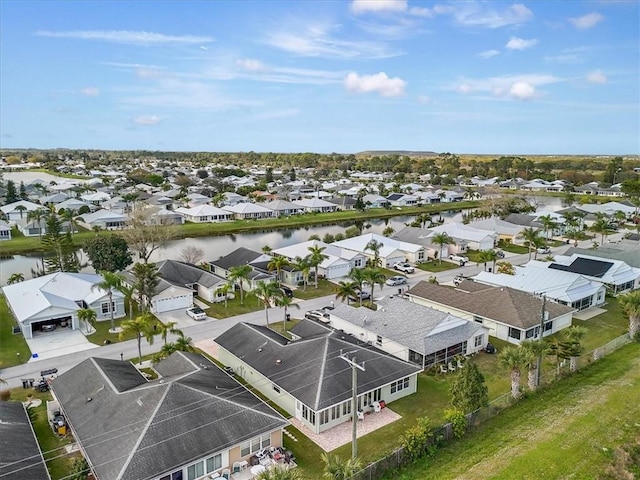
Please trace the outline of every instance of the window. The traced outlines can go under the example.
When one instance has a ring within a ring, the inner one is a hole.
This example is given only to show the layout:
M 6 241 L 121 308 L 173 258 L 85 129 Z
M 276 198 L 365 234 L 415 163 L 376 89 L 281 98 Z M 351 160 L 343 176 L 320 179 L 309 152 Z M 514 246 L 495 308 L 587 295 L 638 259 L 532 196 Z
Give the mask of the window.
M 376 344 L 379 346 L 383 345 L 382 344 L 382 338 L 379 334 L 376 338 Z
M 484 335 L 479 335 L 474 338 L 474 348 L 481 347 L 483 343 L 483 339 Z
M 398 381 L 391 384 L 391 393 L 393 394 L 407 388 L 409 388 L 409 377 L 407 377 L 403 379 Z
M 516 328 L 510 327 L 509 327 L 508 337 L 512 338 L 520 340 L 522 331 Z
M 222 456 L 221 454 L 217 454 L 217 455 L 210 457 L 206 459 L 206 467 L 207 473 L 210 473 L 221 468 L 222 466 Z
M 533 328 L 530 329 L 525 332 L 525 338 L 528 339 L 535 337 L 538 337 L 540 328 L 538 325 L 537 327 Z
M 329 410 L 324 410 L 319 413 L 320 426 L 321 425 L 323 425 L 329 421 Z
M 101 308 L 102 314 L 107 314 L 111 312 L 112 311 L 116 312 L 115 306 L 115 302 L 111 302 L 111 311 L 109 308 L 109 302 L 105 302 L 101 304 Z
M 280 389 L 276 384 L 272 384 L 272 387 L 275 392 L 280 393 Z
M 188 467 L 187 470 L 187 480 L 194 480 L 199 477 L 204 475 L 204 461 L 200 461 L 195 464 Z
M 549 321 L 544 324 L 544 331 L 551 331 L 553 328 L 553 321 Z
M 483 322 L 483 317 L 474 315 L 473 318 L 473 320 L 474 322 L 482 324 Z
M 378 401 L 381 400 L 381 388 L 374 390 L 373 395 L 373 399 L 374 401 Z
M 423 250 L 419 250 L 418 253 L 417 257 L 418 261 L 420 261 L 424 260 L 424 252 Z
M 350 400 L 343 403 L 343 415 L 346 415 L 351 413 L 351 404 L 352 404 L 351 400 Z
M 360 258 L 356 258 L 354 261 L 354 265 L 357 269 L 358 268 L 362 267 L 362 259 Z
M 241 447 L 241 456 L 244 457 L 250 454 L 255 453 L 261 449 L 266 447 L 270 445 L 271 441 L 270 435 L 266 434 L 268 435 L 259 436 L 252 439 L 248 442 L 245 442 Z

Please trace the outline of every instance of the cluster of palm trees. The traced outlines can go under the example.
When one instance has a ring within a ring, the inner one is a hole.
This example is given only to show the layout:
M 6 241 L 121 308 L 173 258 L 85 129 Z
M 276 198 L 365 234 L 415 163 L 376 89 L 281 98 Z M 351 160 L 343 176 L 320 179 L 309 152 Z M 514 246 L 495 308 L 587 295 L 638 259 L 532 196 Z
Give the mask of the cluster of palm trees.
M 551 357 L 556 367 L 556 375 L 559 376 L 561 367 L 565 360 L 569 360 L 571 373 L 577 369 L 577 359 L 585 351 L 581 343 L 582 338 L 586 335 L 587 331 L 583 326 L 575 325 L 562 330 L 559 334 L 543 339 L 523 340 L 518 347 L 508 347 L 499 354 L 499 362 L 510 370 L 511 386 L 511 396 L 516 399 L 522 395 L 520 382 L 523 367 L 528 368 L 528 387 L 531 391 L 535 391 L 539 385 L 541 363 L 540 359 L 545 356 Z
M 340 281 L 335 289 L 336 298 L 343 302 L 346 301 L 349 306 L 350 299 L 358 299 L 361 307 L 363 303 L 363 296 L 360 292 L 364 292 L 367 285 L 370 287 L 369 296 L 370 301 L 372 304 L 375 285 L 380 285 L 381 289 L 386 280 L 386 277 L 380 268 L 370 266 L 362 269 L 354 268 L 349 274 L 350 281 Z

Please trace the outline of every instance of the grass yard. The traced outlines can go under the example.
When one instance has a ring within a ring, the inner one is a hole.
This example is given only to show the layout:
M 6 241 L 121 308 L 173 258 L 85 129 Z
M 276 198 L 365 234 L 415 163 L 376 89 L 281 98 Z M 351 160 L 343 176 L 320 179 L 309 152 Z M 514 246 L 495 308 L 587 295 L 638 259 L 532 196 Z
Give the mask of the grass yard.
M 589 352 L 598 347 L 622 335 L 628 331 L 628 319 L 621 310 L 618 299 L 614 297 L 607 297 L 606 312 L 599 315 L 583 321 L 574 318 L 573 325 L 579 325 L 585 327 L 588 332 L 583 339 L 582 343 L 585 348 L 585 352 Z
M 386 477 L 400 480 L 469 478 L 478 479 L 524 479 L 596 478 L 611 463 L 613 448 L 640 438 L 640 403 L 628 400 L 640 397 L 640 344 L 633 343 L 539 393 L 530 396 L 485 422 L 478 429 L 461 440 L 451 443 L 439 450 L 433 458 L 425 458 L 401 472 L 396 472 Z
M 335 295 L 335 291 L 336 285 L 333 283 L 325 279 L 320 279 L 318 283 L 318 288 L 316 288 L 312 281 L 306 286 L 306 290 L 301 287 L 299 287 L 293 291 L 294 297 L 299 299 L 306 300 L 324 296 L 329 295 Z
M 109 330 L 111 327 L 111 323 L 110 319 L 105 321 L 96 321 L 94 327 L 95 325 L 96 332 L 87 336 L 87 339 L 92 343 L 99 345 L 104 345 L 106 340 L 108 340 L 112 343 L 134 339 L 136 338 L 135 334 L 129 333 L 125 334 L 121 339 L 119 334 L 115 333 L 110 333 Z M 119 319 L 115 319 L 114 323 L 116 327 L 120 326 L 123 322 L 130 320 L 128 316 Z M 156 325 L 160 325 L 161 323 L 158 319 L 153 323 Z M 137 313 L 133 313 L 135 318 Z
M 417 268 L 418 268 L 424 271 L 435 273 L 456 269 L 461 267 L 459 265 L 444 260 L 441 264 L 438 260 L 432 260 L 427 262 L 423 263 L 416 264 Z
M 12 329 L 16 322 L 8 306 L 4 295 L 0 295 L 0 368 L 6 368 L 28 362 L 31 356 L 31 352 L 22 334 L 13 334 Z
M 260 300 L 250 292 L 244 292 L 243 297 L 243 304 L 240 303 L 240 291 L 234 292 L 235 298 L 227 301 L 227 305 L 225 307 L 225 302 L 213 303 L 210 307 L 206 309 L 207 315 L 214 318 L 221 319 L 252 312 L 263 309 L 264 307 Z

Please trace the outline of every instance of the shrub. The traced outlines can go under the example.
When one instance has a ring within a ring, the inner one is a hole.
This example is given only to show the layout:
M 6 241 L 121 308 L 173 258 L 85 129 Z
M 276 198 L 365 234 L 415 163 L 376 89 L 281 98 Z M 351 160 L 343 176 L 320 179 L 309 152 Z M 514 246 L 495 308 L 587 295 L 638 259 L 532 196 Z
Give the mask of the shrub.
M 0 390 L 0 401 L 9 401 L 11 397 L 11 393 L 10 390 Z
M 453 432 L 454 437 L 461 438 L 465 433 L 467 429 L 467 420 L 464 412 L 455 408 L 450 409 L 445 409 L 445 420 L 451 424 Z
M 402 446 L 404 447 L 406 453 L 411 460 L 415 460 L 425 454 L 429 445 L 428 443 L 432 436 L 432 432 L 429 423 L 430 423 L 428 417 L 422 417 L 417 419 L 416 425 L 407 429 L 401 439 Z

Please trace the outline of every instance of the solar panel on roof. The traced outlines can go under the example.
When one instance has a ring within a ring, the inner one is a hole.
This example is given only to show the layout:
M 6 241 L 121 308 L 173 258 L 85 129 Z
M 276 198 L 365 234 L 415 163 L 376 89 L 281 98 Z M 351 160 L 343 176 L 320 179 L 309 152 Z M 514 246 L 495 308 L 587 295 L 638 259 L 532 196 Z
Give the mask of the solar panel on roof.
M 570 265 L 565 265 L 553 263 L 548 267 L 553 269 L 600 278 L 606 274 L 613 265 L 613 262 L 607 262 L 591 259 L 579 257 L 573 261 Z

